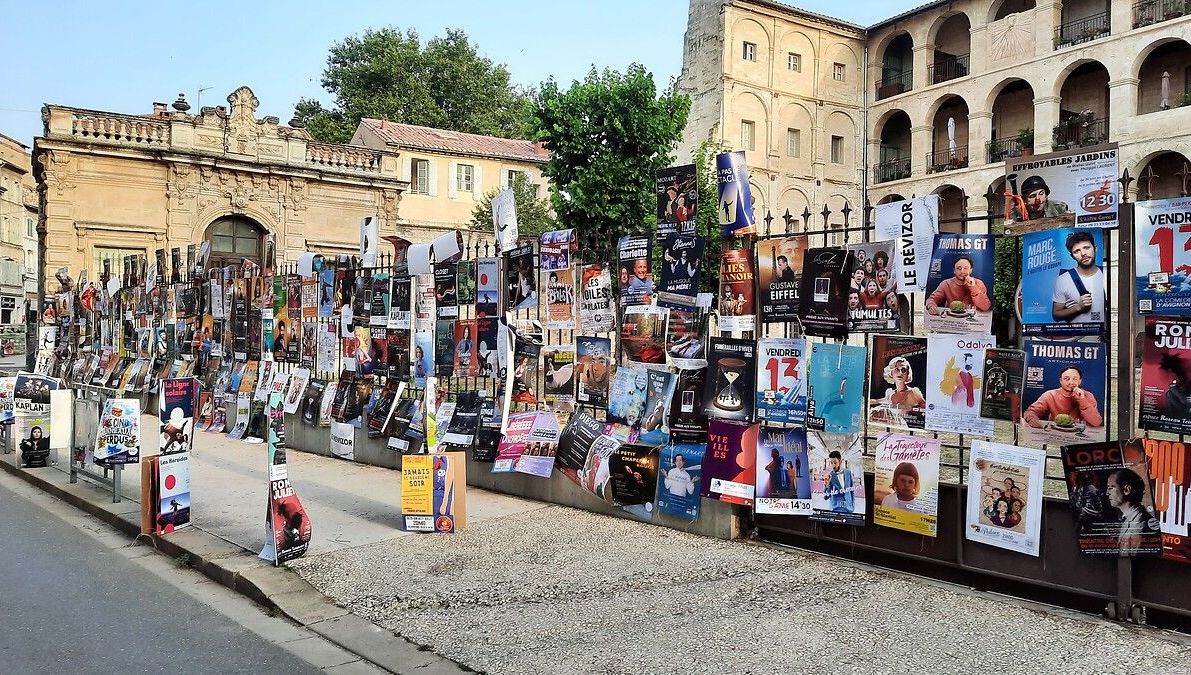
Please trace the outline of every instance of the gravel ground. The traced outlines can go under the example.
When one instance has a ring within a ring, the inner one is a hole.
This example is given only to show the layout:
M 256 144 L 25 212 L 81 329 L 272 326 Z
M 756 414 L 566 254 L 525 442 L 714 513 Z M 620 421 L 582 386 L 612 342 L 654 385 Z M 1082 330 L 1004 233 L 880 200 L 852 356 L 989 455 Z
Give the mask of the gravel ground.
M 354 612 L 458 662 L 487 673 L 618 673 L 931 672 L 1008 672 L 1187 673 L 1191 640 L 1163 632 L 1033 609 L 1016 602 L 840 561 L 828 556 L 715 540 L 557 506 L 543 508 L 472 526 L 453 536 L 424 535 L 346 549 L 296 560 L 290 565 L 312 584 Z

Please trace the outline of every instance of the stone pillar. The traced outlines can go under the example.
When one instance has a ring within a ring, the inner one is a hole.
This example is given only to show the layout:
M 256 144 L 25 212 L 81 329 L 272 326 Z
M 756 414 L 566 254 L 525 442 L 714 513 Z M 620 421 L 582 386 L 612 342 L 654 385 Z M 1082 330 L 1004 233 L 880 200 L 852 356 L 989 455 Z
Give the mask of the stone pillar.
M 926 174 L 926 154 L 930 152 L 932 145 L 933 128 L 930 124 L 911 127 L 911 146 L 910 150 L 911 162 L 911 174 L 915 177 L 920 177 Z
M 1053 127 L 1058 124 L 1061 98 L 1057 96 L 1043 96 L 1034 99 L 1035 110 L 1034 117 L 1035 143 L 1034 149 L 1036 154 L 1051 152 L 1053 145 Z
M 1132 29 L 1133 25 L 1133 2 L 1107 2 L 1106 4 L 1110 5 L 1110 31 L 1113 36 L 1124 33 Z
M 1037 3 L 1034 13 L 1036 55 L 1040 56 L 1048 54 L 1054 51 L 1054 44 L 1055 30 L 1062 24 L 1062 3 L 1051 0 Z
M 1109 139 L 1117 140 L 1119 133 L 1127 127 L 1127 121 L 1137 115 L 1138 90 L 1140 80 L 1134 76 L 1109 82 Z
M 971 112 L 968 117 L 969 122 L 968 127 L 969 165 L 975 166 L 987 163 L 988 159 L 986 149 L 987 142 L 992 140 L 992 112 Z
M 919 90 L 930 85 L 930 81 L 928 73 L 929 67 L 933 62 L 934 43 L 926 45 L 915 45 L 913 49 L 913 70 L 912 89 Z

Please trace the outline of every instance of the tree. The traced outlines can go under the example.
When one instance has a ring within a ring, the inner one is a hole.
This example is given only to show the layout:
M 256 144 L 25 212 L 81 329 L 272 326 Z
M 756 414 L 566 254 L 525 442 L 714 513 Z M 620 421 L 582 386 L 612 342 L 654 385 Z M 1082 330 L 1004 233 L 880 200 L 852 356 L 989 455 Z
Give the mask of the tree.
M 696 234 L 705 237 L 705 242 L 700 287 L 703 292 L 718 293 L 722 240 L 721 229 L 716 208 L 718 200 L 718 185 L 716 171 L 716 155 L 726 149 L 720 143 L 707 138 L 692 152 L 692 160 L 696 168 L 696 186 L 698 194 L 698 207 L 696 213 Z
M 517 214 L 519 237 L 536 239 L 541 233 L 558 229 L 558 222 L 550 210 L 550 204 L 546 199 L 538 197 L 538 186 L 531 184 L 524 173 L 516 173 L 511 187 L 513 191 Z M 492 200 L 500 190 L 493 189 L 486 194 L 474 209 L 470 225 L 472 229 L 493 232 Z
M 580 246 L 588 255 L 610 251 L 622 234 L 644 232 L 656 219 L 655 172 L 672 164 L 673 150 L 681 136 L 690 106 L 689 98 L 674 91 L 673 85 L 659 98 L 652 75 L 639 64 L 632 64 L 624 75 L 608 69 L 601 74 L 593 68 L 583 82 L 576 82 L 564 93 L 553 79 L 545 81 L 533 100 L 532 126 L 536 140 L 542 141 L 551 155 L 542 172 L 551 180 L 551 200 L 559 221 L 579 232 Z
M 321 85 L 335 97 L 335 107 L 326 110 L 318 100 L 300 99 L 295 113 L 315 139 L 331 142 L 347 142 L 363 117 L 383 118 L 394 122 L 503 137 L 526 138 L 529 99 L 510 84 L 510 75 L 505 66 L 480 56 L 463 31 L 448 29 L 445 36 L 432 39 L 423 48 L 416 32 L 391 28 L 365 31 L 362 36 L 349 36 L 331 47 Z

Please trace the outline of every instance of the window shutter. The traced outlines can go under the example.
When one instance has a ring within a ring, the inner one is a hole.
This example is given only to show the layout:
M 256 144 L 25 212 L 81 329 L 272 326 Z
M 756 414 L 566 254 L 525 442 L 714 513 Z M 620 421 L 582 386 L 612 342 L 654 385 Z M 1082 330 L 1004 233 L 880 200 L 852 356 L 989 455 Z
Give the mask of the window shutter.
M 429 169 L 428 173 L 429 175 L 428 192 L 430 196 L 438 196 L 438 185 L 437 162 L 433 159 L 428 159 L 427 162 Z
M 451 199 L 455 199 L 458 193 L 459 171 L 459 166 L 458 162 L 452 161 L 449 164 L 448 193 L 448 197 Z
M 482 168 L 481 164 L 476 164 L 473 169 L 472 197 L 477 200 L 481 199 L 485 192 L 483 187 Z
M 417 161 L 416 159 L 411 157 L 406 160 L 399 163 L 399 180 L 410 182 L 413 174 L 413 163 Z

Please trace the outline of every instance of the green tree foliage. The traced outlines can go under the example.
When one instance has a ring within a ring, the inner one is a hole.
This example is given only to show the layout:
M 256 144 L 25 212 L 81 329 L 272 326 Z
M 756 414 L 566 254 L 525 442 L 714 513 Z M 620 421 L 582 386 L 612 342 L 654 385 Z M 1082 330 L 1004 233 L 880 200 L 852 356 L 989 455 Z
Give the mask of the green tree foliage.
M 362 117 L 383 118 L 394 122 L 503 137 L 526 138 L 526 122 L 529 110 L 528 98 L 512 85 L 506 67 L 480 55 L 462 30 L 448 30 L 445 36 L 431 39 L 423 47 L 416 31 L 384 28 L 345 38 L 331 47 L 321 85 L 336 98 L 334 107 L 326 110 L 318 100 L 302 99 L 297 105 L 297 116 L 315 139 L 331 142 L 348 142 Z
M 703 236 L 705 241 L 700 288 L 703 292 L 718 293 L 722 239 L 716 207 L 718 199 L 718 188 L 715 163 L 717 154 L 726 149 L 716 142 L 706 139 L 696 148 L 692 155 L 692 160 L 696 168 L 696 182 L 699 206 L 696 212 L 696 234 Z
M 654 191 L 656 172 L 672 164 L 674 147 L 680 139 L 690 107 L 689 99 L 670 88 L 659 97 L 652 75 L 640 64 L 632 64 L 624 74 L 609 70 L 599 73 L 593 68 L 584 79 L 563 92 L 554 80 L 545 81 L 533 99 L 532 127 L 536 140 L 543 141 L 551 156 L 543 171 L 551 182 L 551 200 L 560 223 L 577 230 L 585 257 L 610 252 L 621 235 L 645 232 L 651 223 L 656 225 L 656 198 Z
M 558 229 L 558 222 L 554 217 L 547 200 L 538 196 L 539 186 L 530 183 L 524 173 L 516 173 L 512 186 L 518 219 L 519 237 L 536 240 L 541 233 Z M 486 194 L 473 210 L 470 226 L 476 230 L 493 232 L 492 209 L 491 202 L 500 190 L 493 189 Z

